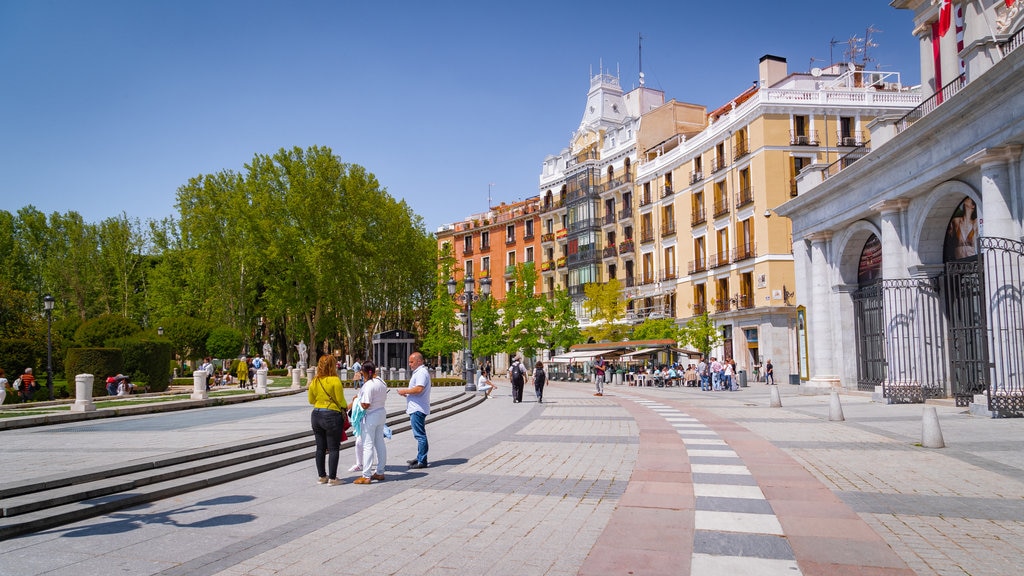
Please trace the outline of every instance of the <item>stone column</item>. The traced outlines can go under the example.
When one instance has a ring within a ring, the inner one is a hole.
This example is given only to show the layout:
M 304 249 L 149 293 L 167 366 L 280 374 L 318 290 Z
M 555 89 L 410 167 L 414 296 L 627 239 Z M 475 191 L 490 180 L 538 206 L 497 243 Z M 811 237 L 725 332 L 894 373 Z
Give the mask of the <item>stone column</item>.
M 984 296 L 987 307 L 986 316 L 989 332 L 989 360 L 992 366 L 990 377 L 992 393 L 1000 394 L 1005 387 L 1015 384 L 1020 351 L 1024 349 L 1024 339 L 1021 319 L 1024 315 L 1024 304 L 1018 285 L 1020 274 L 1018 259 L 1007 256 L 1015 251 L 1016 243 L 1007 243 L 1006 250 L 996 247 L 981 249 L 984 272 Z M 982 196 L 979 214 L 979 237 L 1019 240 L 1021 232 L 1013 215 L 1021 206 L 1014 206 L 1015 196 L 1010 176 L 1010 165 L 1018 161 L 1022 150 L 1021 146 L 1007 146 L 981 151 L 967 158 L 966 162 L 980 166 L 982 179 L 981 190 Z
M 834 361 L 835 353 L 834 349 L 833 326 L 832 268 L 830 255 L 832 231 L 823 231 L 809 235 L 811 264 L 811 292 L 808 309 L 808 339 L 810 380 L 800 388 L 808 393 L 827 392 L 831 387 L 840 385 Z
M 904 229 L 904 216 L 908 201 L 904 199 L 882 201 L 870 207 L 881 215 L 880 224 L 882 256 L 883 302 L 883 316 L 887 367 L 886 380 L 889 385 L 919 387 L 921 383 L 916 375 L 913 345 L 913 329 L 912 322 L 915 315 L 915 303 L 911 297 L 912 292 L 904 281 L 908 276 Z
M 268 392 L 267 384 L 268 378 L 268 369 L 262 368 L 256 371 L 256 383 L 255 394 L 267 394 Z
M 70 406 L 70 411 L 75 412 L 88 412 L 95 411 L 96 407 L 92 400 L 92 389 L 94 381 L 94 375 L 88 374 L 80 374 L 75 376 L 76 392 L 76 401 Z
M 205 400 L 208 398 L 207 387 L 207 372 L 203 370 L 193 371 L 194 389 L 190 399 L 197 400 Z
M 292 371 L 292 382 L 291 389 L 296 390 L 301 388 L 301 378 L 302 370 L 299 368 L 294 368 Z

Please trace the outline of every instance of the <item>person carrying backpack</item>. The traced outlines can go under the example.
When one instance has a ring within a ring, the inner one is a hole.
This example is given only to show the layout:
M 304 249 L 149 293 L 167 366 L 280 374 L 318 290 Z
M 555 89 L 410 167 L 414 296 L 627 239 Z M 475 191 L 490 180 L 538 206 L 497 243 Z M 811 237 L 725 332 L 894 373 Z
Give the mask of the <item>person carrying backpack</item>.
M 509 377 L 512 387 L 513 403 L 518 403 L 522 402 L 522 398 L 525 382 L 526 370 L 522 363 L 522 355 L 516 355 L 509 369 Z

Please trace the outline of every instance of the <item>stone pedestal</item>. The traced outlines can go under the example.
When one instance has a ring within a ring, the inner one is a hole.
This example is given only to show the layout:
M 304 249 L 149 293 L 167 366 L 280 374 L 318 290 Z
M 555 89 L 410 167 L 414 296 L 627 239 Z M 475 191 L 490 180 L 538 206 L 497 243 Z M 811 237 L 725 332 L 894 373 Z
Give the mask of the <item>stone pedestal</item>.
M 191 399 L 196 400 L 204 400 L 208 399 L 207 382 L 208 373 L 204 370 L 198 370 L 193 372 L 193 377 L 194 387 L 193 392 L 191 395 Z
M 296 368 L 291 371 L 292 379 L 292 383 L 291 387 L 294 391 L 301 388 L 301 377 L 302 371 L 300 368 Z
M 265 367 L 256 371 L 256 384 L 255 393 L 260 394 L 267 394 L 268 392 L 267 384 L 268 380 L 268 371 Z
M 311 382 L 312 382 L 316 375 L 316 369 L 314 368 L 307 368 L 306 370 L 307 388 Z
M 75 376 L 76 395 L 76 399 L 69 409 L 73 412 L 88 412 L 95 411 L 96 407 L 92 399 L 92 389 L 94 381 L 94 376 L 90 374 L 80 374 Z

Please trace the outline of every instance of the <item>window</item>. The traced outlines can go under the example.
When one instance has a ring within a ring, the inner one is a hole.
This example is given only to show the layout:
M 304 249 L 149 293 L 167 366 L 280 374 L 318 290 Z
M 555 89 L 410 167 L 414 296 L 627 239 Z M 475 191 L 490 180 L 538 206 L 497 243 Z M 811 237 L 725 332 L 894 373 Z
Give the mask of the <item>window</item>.
M 515 225 L 511 224 L 506 227 L 506 243 L 515 243 Z
M 553 220 L 552 218 L 548 218 L 545 223 L 545 231 L 548 235 L 553 233 Z
M 525 227 L 524 238 L 532 238 L 534 235 L 534 220 L 526 220 L 524 223 Z
M 646 284 L 653 283 L 654 279 L 654 274 L 653 253 L 645 253 L 642 258 L 642 263 L 643 283 Z
M 464 263 L 464 268 L 466 276 L 471 277 L 473 276 L 474 268 L 474 264 L 473 260 L 466 260 Z
M 489 232 L 484 230 L 481 234 L 481 250 L 485 250 L 489 249 L 490 245 L 489 238 Z
M 525 262 L 534 262 L 534 247 L 530 246 L 531 247 L 526 247 L 525 254 Z
M 516 266 L 516 251 L 509 251 L 507 254 L 507 258 L 506 265 L 509 266 Z
M 483 273 L 482 276 L 489 276 L 490 268 L 490 256 L 484 256 L 481 261 L 481 269 Z
M 472 236 L 468 235 L 464 237 L 464 248 L 463 252 L 466 254 L 471 254 L 473 250 L 472 245 Z
M 662 235 L 669 235 L 675 233 L 674 204 L 668 204 L 663 207 L 662 212 Z
M 664 248 L 664 259 L 663 264 L 665 273 L 664 275 L 665 279 L 672 279 L 676 278 L 676 264 L 675 247 Z

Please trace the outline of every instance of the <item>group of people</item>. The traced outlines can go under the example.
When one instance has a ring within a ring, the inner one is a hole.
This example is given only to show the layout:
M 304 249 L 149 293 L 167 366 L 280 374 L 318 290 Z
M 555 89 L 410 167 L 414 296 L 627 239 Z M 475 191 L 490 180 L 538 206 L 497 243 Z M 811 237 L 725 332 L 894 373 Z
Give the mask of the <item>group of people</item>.
M 341 442 L 346 439 L 346 431 L 350 425 L 356 436 L 355 447 L 356 461 L 349 471 L 362 473 L 352 483 L 364 485 L 386 480 L 387 450 L 385 439 L 391 435 L 386 423 L 385 403 L 389 389 L 384 381 L 376 375 L 376 365 L 370 360 L 360 363 L 355 380 L 358 388 L 350 410 L 345 397 L 343 386 L 337 374 L 338 364 L 334 356 L 329 354 L 319 359 L 315 377 L 308 383 L 308 402 L 312 405 L 311 424 L 316 442 L 315 463 L 320 484 L 337 485 L 341 483 L 337 476 Z M 408 359 L 411 374 L 408 387 L 398 389 L 397 393 L 405 398 L 413 435 L 417 442 L 417 457 L 406 462 L 410 471 L 429 467 L 428 454 L 429 447 L 425 425 L 430 409 L 431 378 L 420 352 L 413 352 Z
M 0 369 L 0 404 L 5 402 L 8 393 L 17 398 L 22 402 L 30 402 L 35 392 L 39 387 L 34 375 L 32 368 L 26 368 L 22 374 L 12 382 L 9 382 L 3 369 Z

